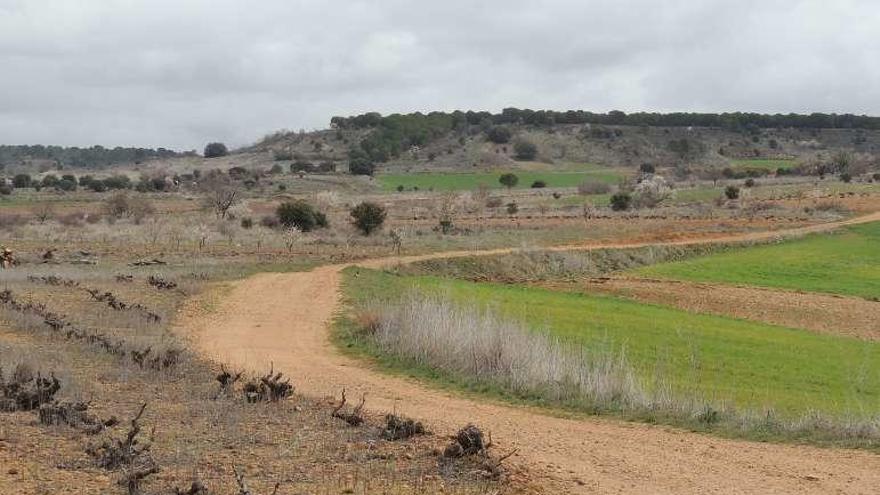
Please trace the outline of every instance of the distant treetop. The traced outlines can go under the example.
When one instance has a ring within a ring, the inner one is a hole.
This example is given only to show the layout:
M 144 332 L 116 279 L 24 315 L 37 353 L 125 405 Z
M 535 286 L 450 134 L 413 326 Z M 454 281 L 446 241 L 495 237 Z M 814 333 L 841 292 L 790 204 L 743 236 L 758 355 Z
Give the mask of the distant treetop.
M 62 167 L 82 168 L 86 167 L 99 168 L 128 163 L 137 163 L 151 159 L 165 159 L 192 154 L 190 152 L 182 153 L 162 148 L 151 149 L 147 148 L 122 147 L 106 148 L 102 146 L 94 146 L 86 148 L 36 145 L 0 145 L 0 165 L 17 165 L 29 159 L 46 160 L 54 161 Z
M 580 110 L 556 111 L 506 108 L 500 113 L 463 111 L 422 113 L 382 115 L 374 112 L 350 117 L 337 116 L 331 119 L 331 125 L 338 128 L 364 128 L 393 126 L 405 121 L 447 121 L 452 129 L 464 124 L 477 125 L 521 124 L 539 126 L 547 126 L 555 124 L 586 124 L 679 127 L 718 127 L 738 130 L 752 128 L 833 128 L 880 129 L 880 118 L 865 115 L 813 113 L 809 114 L 767 114 L 740 112 L 726 113 L 691 113 L 687 112 L 661 113 L 638 112 L 629 114 L 616 110 L 605 113 L 597 113 Z

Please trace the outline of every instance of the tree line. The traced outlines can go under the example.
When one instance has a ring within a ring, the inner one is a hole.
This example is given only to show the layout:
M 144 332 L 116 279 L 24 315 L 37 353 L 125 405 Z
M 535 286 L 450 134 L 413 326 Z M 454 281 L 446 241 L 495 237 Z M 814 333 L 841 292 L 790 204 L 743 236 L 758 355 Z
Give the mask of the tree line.
M 350 117 L 333 116 L 331 123 L 334 127 L 346 129 L 417 127 L 419 136 L 443 128 L 447 131 L 478 125 L 519 124 L 537 126 L 549 126 L 557 124 L 585 124 L 678 127 L 716 127 L 740 131 L 756 128 L 841 129 L 880 129 L 880 117 L 862 115 L 826 113 L 794 114 L 768 114 L 744 112 L 716 113 L 677 112 L 669 113 L 643 112 L 627 113 L 618 110 L 602 113 L 579 110 L 558 111 L 505 108 L 499 113 L 467 111 L 440 112 L 382 115 L 374 112 Z
M 193 152 L 182 153 L 160 147 L 155 149 L 147 148 L 123 147 L 106 148 L 98 145 L 86 148 L 37 145 L 0 145 L 0 168 L 4 167 L 24 164 L 28 160 L 34 159 L 54 161 L 58 166 L 80 168 L 98 168 L 127 163 L 138 163 L 151 159 L 165 159 L 192 154 Z

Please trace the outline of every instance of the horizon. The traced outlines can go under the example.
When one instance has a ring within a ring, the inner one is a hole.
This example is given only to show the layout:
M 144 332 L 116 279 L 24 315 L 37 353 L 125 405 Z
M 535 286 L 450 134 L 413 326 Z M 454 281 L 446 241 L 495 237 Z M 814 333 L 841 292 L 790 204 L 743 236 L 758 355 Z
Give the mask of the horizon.
M 867 0 L 833 4 L 804 0 L 783 5 L 761 2 L 630 2 L 556 0 L 536 5 L 525 2 L 461 2 L 425 3 L 414 9 L 402 1 L 343 2 L 328 10 L 321 2 L 262 1 L 257 7 L 230 0 L 206 1 L 65 2 L 58 0 L 0 0 L 0 55 L 6 76 L 0 83 L 0 135 L 4 142 L 116 146 L 163 147 L 180 150 L 200 149 L 206 142 L 221 141 L 238 148 L 279 129 L 315 129 L 327 125 L 329 117 L 378 111 L 384 114 L 459 108 L 577 108 L 701 112 L 751 110 L 763 113 L 823 113 L 880 114 L 880 68 L 869 62 L 878 58 L 880 48 L 872 41 L 880 23 Z

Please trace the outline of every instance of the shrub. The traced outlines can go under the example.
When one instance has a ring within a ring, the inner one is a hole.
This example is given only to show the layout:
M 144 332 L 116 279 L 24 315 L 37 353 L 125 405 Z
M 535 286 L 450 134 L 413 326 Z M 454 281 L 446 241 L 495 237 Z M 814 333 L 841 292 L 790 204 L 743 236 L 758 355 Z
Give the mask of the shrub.
M 77 186 L 76 180 L 72 180 L 68 178 L 64 178 L 58 182 L 56 188 L 63 191 L 72 191 L 76 190 Z
M 290 170 L 292 173 L 305 172 L 311 172 L 315 171 L 314 165 L 310 162 L 303 160 L 297 160 L 290 165 Z
M 506 205 L 506 210 L 508 214 L 512 216 L 518 213 L 518 206 L 515 202 L 511 202 Z
M 85 187 L 95 192 L 104 192 L 108 189 L 105 182 L 100 180 L 93 180 L 89 182 L 88 181 Z
M 396 188 L 397 191 L 399 192 L 403 192 L 405 188 L 404 187 L 403 185 L 398 185 Z
M 613 211 L 624 211 L 628 210 L 631 206 L 632 202 L 632 198 L 630 194 L 626 192 L 619 192 L 611 196 L 610 201 L 610 205 Z
M 537 155 L 537 146 L 533 143 L 523 139 L 519 139 L 514 145 L 514 149 L 515 157 L 519 160 L 533 160 Z
M 318 227 L 325 227 L 327 224 L 326 217 L 315 209 L 312 205 L 302 200 L 282 203 L 277 209 L 276 213 L 279 223 L 285 227 L 294 227 L 303 232 L 308 232 Z
M 662 176 L 656 175 L 652 175 L 643 180 L 636 185 L 634 193 L 634 200 L 636 205 L 640 208 L 653 208 L 660 205 L 664 201 L 671 197 L 673 192 L 671 187 Z
M 288 161 L 293 159 L 293 155 L 290 151 L 284 150 L 278 150 L 274 152 L 273 157 L 275 161 Z
M 744 182 L 744 186 L 747 188 L 751 188 L 755 186 L 755 181 L 753 178 L 749 178 Z
M 508 143 L 512 136 L 512 132 L 508 127 L 504 126 L 494 126 L 489 128 L 486 134 L 488 139 L 492 142 L 497 144 L 501 144 Z
M 147 201 L 143 199 L 130 197 L 127 193 L 121 192 L 113 195 L 104 201 L 104 209 L 107 214 L 114 218 L 132 217 L 138 220 L 154 212 L 153 206 Z
M 497 208 L 501 206 L 502 204 L 502 199 L 498 197 L 491 197 L 487 199 L 486 203 L 486 207 L 491 208 Z
M 0 184 L 0 195 L 8 195 L 12 194 L 13 190 L 11 186 L 6 184 L 2 184 L 1 186 Z
M 845 183 L 850 183 L 852 180 L 852 176 L 849 172 L 844 172 L 840 174 L 840 180 L 844 182 Z
M 512 173 L 504 173 L 499 178 L 499 183 L 503 185 L 509 189 L 517 185 L 519 180 L 518 176 Z
M 611 190 L 611 186 L 605 183 L 597 181 L 586 181 L 578 184 L 578 193 L 582 195 L 605 194 L 609 193 Z
M 735 186 L 731 185 L 726 187 L 724 193 L 727 199 L 732 200 L 739 198 L 740 194 L 740 189 Z
M 537 180 L 532 183 L 531 188 L 543 188 L 547 187 L 546 181 L 542 180 Z
M 52 187 L 56 187 L 60 181 L 56 175 L 52 174 L 48 174 L 42 178 L 41 185 L 44 187 L 48 188 Z
M 26 174 L 16 174 L 13 179 L 13 187 L 18 188 L 24 188 L 31 187 L 32 183 L 31 175 Z
M 241 219 L 241 227 L 245 229 L 250 229 L 252 228 L 254 223 L 252 218 L 248 217 L 245 217 Z
M 269 174 L 276 175 L 283 173 L 283 168 L 281 165 L 277 164 L 273 164 L 273 165 L 269 170 Z
M 361 175 L 372 176 L 375 172 L 375 165 L 369 158 L 363 157 L 355 157 L 350 160 L 349 167 L 349 172 L 353 175 Z
M 876 181 L 880 181 L 880 173 L 874 173 L 872 176 L 873 180 Z
M 654 165 L 650 163 L 642 163 L 639 169 L 641 173 L 646 174 L 654 174 L 656 169 Z
M 228 150 L 225 144 L 220 142 L 214 142 L 207 144 L 204 150 L 204 158 L 213 158 L 225 156 L 228 154 Z
M 117 190 L 122 189 L 127 189 L 131 188 L 131 180 L 128 176 L 122 175 L 115 175 L 102 180 L 103 184 L 105 185 L 107 189 L 113 189 Z
M 350 212 L 356 227 L 365 235 L 369 235 L 374 231 L 380 228 L 386 217 L 386 210 L 381 206 L 372 202 L 362 202 L 353 208 Z

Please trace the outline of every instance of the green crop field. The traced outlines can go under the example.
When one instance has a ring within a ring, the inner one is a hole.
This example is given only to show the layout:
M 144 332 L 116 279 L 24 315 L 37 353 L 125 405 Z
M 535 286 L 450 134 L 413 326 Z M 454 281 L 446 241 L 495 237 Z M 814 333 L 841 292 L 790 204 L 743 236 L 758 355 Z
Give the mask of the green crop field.
M 676 262 L 659 264 L 642 268 L 636 271 L 640 275 L 698 281 L 740 284 L 857 296 L 873 299 L 880 298 L 880 222 L 845 228 L 836 233 L 814 235 L 778 244 L 752 247 Z
M 520 179 L 515 188 L 529 188 L 536 180 L 543 180 L 550 187 L 574 187 L 587 180 L 596 181 L 612 184 L 620 180 L 621 174 L 614 170 L 592 166 L 584 166 L 581 170 L 561 171 L 507 170 L 493 172 L 439 173 L 381 174 L 377 176 L 384 191 L 395 191 L 399 186 L 403 186 L 405 190 L 430 190 L 439 191 L 472 190 L 477 188 L 481 184 L 494 189 L 505 187 L 498 182 L 500 176 L 505 173 L 514 173 Z
M 554 291 L 528 287 L 459 281 L 432 277 L 401 277 L 381 272 L 353 269 L 360 271 L 357 278 L 349 271 L 346 280 L 346 293 L 353 301 L 373 299 L 377 293 L 393 298 L 411 288 L 442 294 L 462 303 L 483 306 L 511 318 L 523 319 L 536 331 L 546 331 L 588 349 L 600 347 L 624 350 L 628 359 L 647 382 L 659 375 L 681 392 L 693 392 L 698 396 L 717 401 L 731 401 L 738 406 L 760 410 L 769 406 L 784 414 L 801 414 L 811 410 L 832 413 L 871 411 L 880 406 L 880 344 L 729 318 L 691 313 L 667 307 L 645 304 L 615 297 Z
M 732 160 L 733 168 L 742 169 L 764 169 L 774 171 L 781 168 L 784 169 L 789 169 L 794 167 L 798 164 L 795 160 L 787 159 L 737 159 Z

